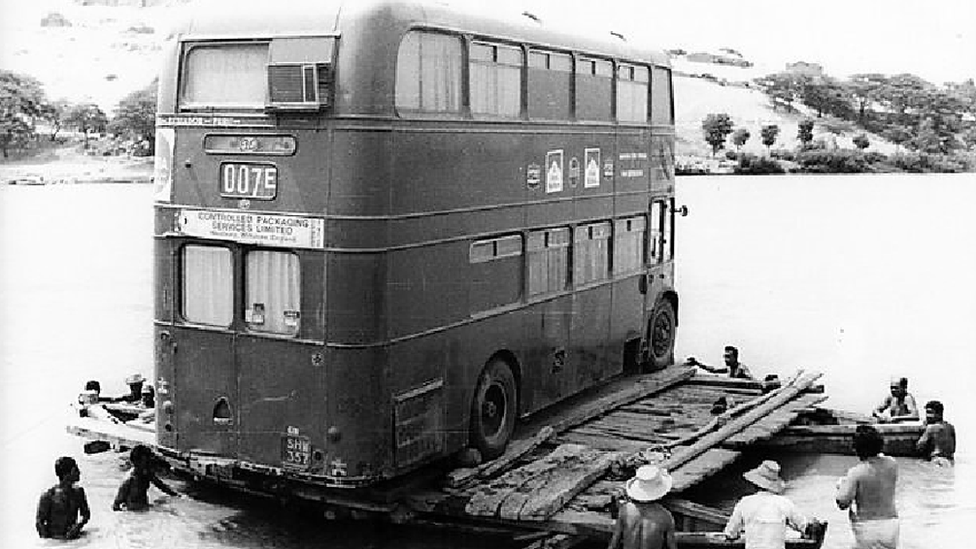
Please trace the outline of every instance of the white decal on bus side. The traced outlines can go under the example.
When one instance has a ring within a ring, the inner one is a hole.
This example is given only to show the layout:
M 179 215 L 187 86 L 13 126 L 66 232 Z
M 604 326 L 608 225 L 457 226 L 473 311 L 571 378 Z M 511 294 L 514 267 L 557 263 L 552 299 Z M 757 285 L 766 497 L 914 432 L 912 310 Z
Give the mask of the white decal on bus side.
M 563 150 L 547 151 L 546 160 L 546 193 L 552 193 L 563 191 Z

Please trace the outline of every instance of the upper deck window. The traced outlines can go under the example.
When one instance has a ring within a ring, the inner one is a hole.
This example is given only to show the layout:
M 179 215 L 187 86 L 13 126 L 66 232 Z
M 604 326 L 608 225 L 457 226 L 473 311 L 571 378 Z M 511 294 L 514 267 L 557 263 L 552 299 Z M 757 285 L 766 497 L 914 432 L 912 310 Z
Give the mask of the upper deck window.
M 267 81 L 268 47 L 267 43 L 224 43 L 189 46 L 185 55 L 181 106 L 187 108 L 199 108 L 203 107 L 260 109 L 265 105 L 268 86 Z
M 399 112 L 458 113 L 461 107 L 462 53 L 460 38 L 448 35 L 419 31 L 411 31 L 405 35 L 399 47 L 396 72 L 396 106 Z
M 523 62 L 523 51 L 519 48 L 502 45 L 476 42 L 471 45 L 470 56 L 470 88 L 472 113 L 514 118 L 520 116 L 521 106 L 521 69 Z
M 616 97 L 617 101 L 617 121 L 624 122 L 647 123 L 649 71 L 647 67 L 632 65 L 622 63 L 618 65 Z
M 597 121 L 611 121 L 611 115 L 613 67 L 610 61 L 599 59 L 581 58 L 576 66 L 576 100 L 577 116 L 578 120 Z
M 672 93 L 671 70 L 654 66 L 652 74 L 653 75 L 651 88 L 652 92 L 651 99 L 651 122 L 657 124 L 673 124 L 674 120 L 672 98 Z
M 572 71 L 572 58 L 568 54 L 536 50 L 532 50 L 529 54 L 527 91 L 528 95 L 528 114 L 530 118 L 549 120 L 568 120 L 571 115 L 571 98 L 570 94 Z

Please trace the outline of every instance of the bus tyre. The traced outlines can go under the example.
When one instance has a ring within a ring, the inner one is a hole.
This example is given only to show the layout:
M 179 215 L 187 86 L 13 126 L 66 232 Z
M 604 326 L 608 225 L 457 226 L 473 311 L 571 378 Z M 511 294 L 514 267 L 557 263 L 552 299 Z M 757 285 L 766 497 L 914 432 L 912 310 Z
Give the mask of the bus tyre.
M 493 359 L 486 366 L 479 376 L 472 403 L 470 434 L 471 445 L 479 451 L 485 460 L 494 459 L 503 453 L 514 430 L 516 415 L 516 390 L 514 376 L 508 364 L 500 359 Z
M 661 369 L 673 364 L 673 355 L 676 333 L 676 317 L 673 307 L 669 301 L 663 300 L 654 307 L 649 322 L 649 337 L 650 341 L 647 366 L 649 370 L 653 371 Z

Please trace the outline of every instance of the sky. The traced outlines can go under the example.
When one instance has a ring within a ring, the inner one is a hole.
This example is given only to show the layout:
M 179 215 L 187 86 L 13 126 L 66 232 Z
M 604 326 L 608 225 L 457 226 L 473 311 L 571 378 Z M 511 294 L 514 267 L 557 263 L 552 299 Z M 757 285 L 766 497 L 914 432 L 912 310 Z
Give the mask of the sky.
M 803 61 L 820 63 L 830 75 L 841 77 L 860 72 L 880 72 L 886 74 L 911 72 L 937 84 L 976 77 L 976 0 L 814 0 L 803 2 L 784 0 L 676 0 L 669 2 L 650 0 L 605 0 L 584 2 L 577 0 L 527 0 L 522 3 L 541 13 L 573 20 L 574 24 L 597 25 L 622 31 L 625 35 L 666 49 L 679 48 L 690 50 L 732 47 L 754 62 L 780 69 L 788 62 Z M 516 4 L 515 0 L 494 0 L 507 4 Z
M 788 62 L 803 61 L 820 63 L 831 76 L 844 77 L 857 72 L 914 73 L 936 84 L 976 77 L 976 0 L 813 0 L 802 2 L 783 0 L 673 0 L 669 2 L 652 0 L 453 0 L 458 2 L 528 10 L 545 19 L 566 20 L 575 25 L 619 31 L 632 40 L 667 49 L 714 50 L 723 47 L 734 48 L 759 65 L 779 70 Z M 71 0 L 0 0 L 0 34 L 7 25 L 32 24 L 38 10 L 52 8 Z M 0 50 L 18 46 L 0 38 Z M 31 21 L 18 21 L 24 13 L 30 13 Z

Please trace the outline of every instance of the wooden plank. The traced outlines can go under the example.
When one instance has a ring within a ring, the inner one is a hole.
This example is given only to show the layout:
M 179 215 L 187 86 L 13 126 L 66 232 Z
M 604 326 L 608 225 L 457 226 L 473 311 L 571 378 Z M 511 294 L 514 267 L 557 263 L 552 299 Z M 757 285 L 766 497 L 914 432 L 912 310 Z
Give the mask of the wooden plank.
M 465 513 L 472 516 L 496 517 L 501 504 L 511 495 L 536 476 L 543 475 L 550 471 L 566 468 L 566 464 L 578 458 L 580 454 L 591 449 L 585 446 L 573 444 L 565 444 L 557 447 L 554 451 L 540 459 L 533 461 L 526 465 L 508 472 L 486 484 L 478 486 L 471 490 L 469 499 L 465 507 Z
M 760 440 L 764 440 L 769 438 L 785 428 L 807 407 L 826 399 L 826 395 L 816 394 L 806 394 L 800 396 L 795 400 L 786 404 L 778 410 L 724 441 L 723 445 L 730 448 L 743 448 Z
M 584 403 L 566 415 L 550 423 L 554 430 L 558 433 L 580 424 L 623 405 L 643 398 L 651 394 L 659 392 L 691 378 L 695 373 L 693 368 L 681 367 L 672 367 L 655 373 L 635 377 L 629 386 L 592 401 Z
M 556 482 L 542 486 L 540 491 L 534 493 L 521 509 L 518 515 L 518 520 L 529 520 L 538 521 L 547 519 L 560 509 L 573 497 L 588 486 L 595 480 L 604 475 L 614 461 L 624 455 L 622 452 L 600 452 L 595 456 L 589 457 L 563 473 Z
M 559 444 L 582 444 L 590 446 L 594 448 L 611 451 L 622 450 L 633 452 L 637 452 L 647 447 L 647 442 L 625 439 L 620 439 L 584 434 L 573 430 L 557 437 L 555 441 Z
M 487 478 L 503 470 L 551 438 L 555 432 L 551 426 L 546 426 L 530 438 L 516 441 L 509 445 L 504 454 L 496 459 L 482 464 L 474 468 L 465 468 L 457 469 L 447 474 L 446 485 L 453 488 L 460 488 L 471 484 L 480 478 Z

